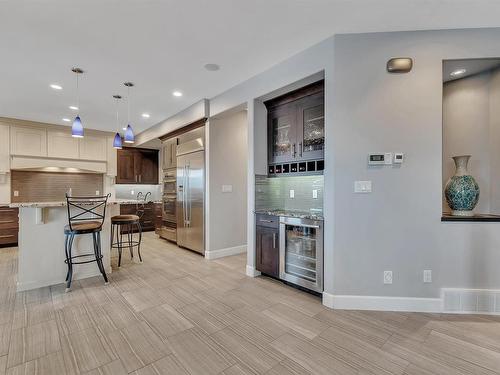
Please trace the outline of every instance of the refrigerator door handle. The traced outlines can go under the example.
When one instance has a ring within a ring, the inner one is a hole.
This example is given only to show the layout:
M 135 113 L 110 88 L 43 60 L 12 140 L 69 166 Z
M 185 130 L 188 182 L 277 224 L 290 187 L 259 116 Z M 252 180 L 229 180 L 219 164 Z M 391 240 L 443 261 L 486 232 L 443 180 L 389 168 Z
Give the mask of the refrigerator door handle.
M 188 162 L 187 171 L 187 173 L 188 189 L 186 193 L 186 199 L 187 203 L 189 206 L 187 211 L 188 217 L 188 227 L 191 227 L 191 175 L 191 167 Z
M 182 199 L 184 203 L 183 211 L 184 217 L 184 227 L 187 227 L 187 188 L 188 190 L 187 183 L 187 165 L 185 165 L 184 168 L 184 184 L 183 199 Z

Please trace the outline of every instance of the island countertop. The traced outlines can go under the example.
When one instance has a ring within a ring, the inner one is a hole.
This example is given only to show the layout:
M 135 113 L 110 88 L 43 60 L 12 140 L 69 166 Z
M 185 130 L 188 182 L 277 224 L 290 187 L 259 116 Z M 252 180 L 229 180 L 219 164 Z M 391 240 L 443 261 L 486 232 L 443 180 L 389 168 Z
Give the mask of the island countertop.
M 63 207 L 67 205 L 66 201 L 55 201 L 51 202 L 25 202 L 13 203 L 7 204 L 11 208 L 42 208 L 59 207 Z M 156 203 L 162 203 L 159 201 L 148 201 L 146 202 L 137 200 L 116 199 L 112 200 L 108 200 L 107 205 L 123 205 L 127 204 Z

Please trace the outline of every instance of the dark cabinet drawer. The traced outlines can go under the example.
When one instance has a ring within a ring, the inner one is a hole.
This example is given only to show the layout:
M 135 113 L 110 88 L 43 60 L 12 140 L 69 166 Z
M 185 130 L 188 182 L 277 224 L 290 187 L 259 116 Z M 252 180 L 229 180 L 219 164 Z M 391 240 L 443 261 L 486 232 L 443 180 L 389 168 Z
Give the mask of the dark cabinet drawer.
M 11 208 L 3 206 L 4 207 L 0 207 L 0 246 L 13 246 L 17 245 L 18 239 L 18 226 L 19 228 L 18 208 Z
M 279 228 L 279 217 L 265 214 L 256 214 L 256 226 L 261 226 L 271 228 Z
M 17 244 L 18 240 L 18 229 L 16 228 L 14 229 L 0 229 L 0 246 L 15 245 Z

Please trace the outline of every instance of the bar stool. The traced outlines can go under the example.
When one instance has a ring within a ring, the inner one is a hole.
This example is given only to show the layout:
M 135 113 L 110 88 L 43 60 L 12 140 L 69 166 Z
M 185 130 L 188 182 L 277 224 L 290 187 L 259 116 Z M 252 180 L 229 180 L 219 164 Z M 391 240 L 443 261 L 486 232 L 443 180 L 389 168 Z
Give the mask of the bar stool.
M 75 197 L 66 195 L 66 199 L 68 214 L 68 225 L 64 226 L 65 242 L 65 252 L 66 258 L 65 262 L 68 266 L 66 278 L 67 287 L 66 292 L 70 291 L 73 274 L 73 265 L 96 262 L 106 284 L 109 282 L 102 261 L 103 256 L 101 252 L 101 239 L 100 234 L 105 218 L 107 202 L 110 195 L 90 197 Z M 93 246 L 93 252 L 72 256 L 72 246 L 76 235 L 92 234 Z
M 115 248 L 118 249 L 118 267 L 121 267 L 122 249 L 128 247 L 131 255 L 131 259 L 133 259 L 133 248 L 136 247 L 140 262 L 142 263 L 142 259 L 140 251 L 140 247 L 142 239 L 142 227 L 140 223 L 141 212 L 137 212 L 139 215 L 130 214 L 113 216 L 111 219 L 111 249 Z M 134 227 L 137 228 L 138 240 L 134 239 Z M 123 242 L 123 235 L 126 231 L 126 240 Z M 113 242 L 115 232 L 116 230 L 116 242 Z

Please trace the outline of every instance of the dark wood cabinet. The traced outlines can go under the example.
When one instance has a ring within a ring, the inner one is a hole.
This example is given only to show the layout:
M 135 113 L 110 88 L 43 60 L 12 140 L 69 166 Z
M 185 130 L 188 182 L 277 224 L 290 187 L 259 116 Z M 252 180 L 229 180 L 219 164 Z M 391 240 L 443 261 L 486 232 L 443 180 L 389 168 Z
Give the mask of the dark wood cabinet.
M 10 208 L 7 206 L 0 206 L 0 247 L 11 246 L 17 246 L 18 240 L 19 223 L 18 214 L 18 208 Z
M 268 160 L 271 164 L 306 161 L 324 158 L 324 82 L 322 81 L 308 86 L 265 103 L 268 110 Z
M 264 274 L 275 277 L 279 277 L 279 228 L 278 217 L 274 217 L 265 215 L 257 215 L 256 226 L 256 269 Z
M 125 148 L 118 150 L 117 161 L 117 173 L 116 184 L 158 184 L 159 155 L 158 150 L 131 148 Z
M 155 230 L 160 229 L 161 229 L 162 225 L 162 203 L 155 203 L 154 206 L 154 222 Z
M 137 177 L 135 163 L 135 152 L 127 149 L 118 150 L 117 157 L 117 171 L 116 184 L 133 184 L 137 182 Z
M 130 204 L 120 205 L 120 214 L 139 214 L 138 210 L 139 211 L 143 211 L 140 221 L 143 232 L 150 231 L 154 231 L 158 226 L 158 210 L 160 213 L 160 221 L 159 226 L 161 227 L 161 203 L 148 203 L 143 205 Z M 127 233 L 127 227 L 122 225 L 121 231 L 123 233 Z M 138 231 L 137 230 L 134 226 L 134 231 Z

